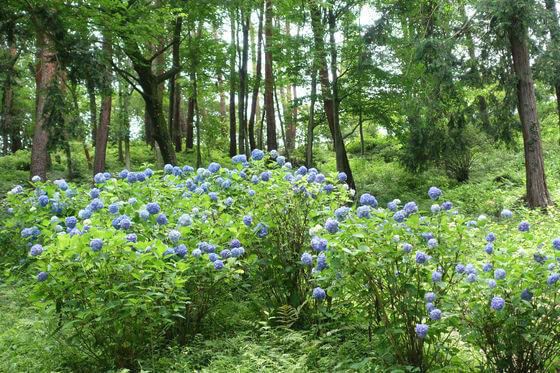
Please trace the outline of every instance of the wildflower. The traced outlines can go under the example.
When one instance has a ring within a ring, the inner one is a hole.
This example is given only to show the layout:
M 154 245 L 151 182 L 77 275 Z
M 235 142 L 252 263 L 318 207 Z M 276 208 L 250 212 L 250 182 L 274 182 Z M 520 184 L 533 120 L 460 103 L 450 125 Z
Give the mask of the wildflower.
M 405 205 L 403 208 L 407 215 L 407 216 L 412 214 L 418 211 L 418 208 L 415 202 L 412 201 L 405 204 Z
M 201 250 L 197 248 L 192 251 L 192 256 L 197 258 L 201 256 L 202 255 L 202 251 Z
M 428 313 L 437 308 L 435 306 L 433 303 L 429 302 L 427 303 L 426 304 L 426 309 Z
M 397 211 L 393 216 L 393 218 L 396 222 L 400 223 L 403 222 L 406 216 L 404 210 L 399 210 L 401 211 Z
M 34 183 L 42 182 L 41 181 L 41 177 L 37 175 L 36 175 L 32 177 L 31 181 Z
M 560 274 L 554 273 L 548 277 L 547 282 L 548 285 L 552 285 L 556 283 L 560 278 Z
M 388 203 L 387 206 L 388 209 L 394 212 L 396 212 L 397 208 L 398 207 L 396 202 L 394 201 L 392 201 Z
M 239 154 L 232 157 L 232 162 L 235 164 L 243 163 L 247 162 L 247 159 L 245 154 Z
M 343 206 L 341 207 L 336 209 L 334 212 L 335 217 L 339 220 L 343 220 L 347 215 L 351 209 L 349 207 Z
M 468 281 L 466 282 L 473 283 L 477 281 L 477 277 L 475 273 L 472 273 L 468 275 L 466 280 Z
M 119 210 L 119 205 L 115 203 L 112 204 L 108 206 L 108 211 L 112 214 L 118 214 Z
M 403 249 L 406 253 L 410 253 L 413 247 L 411 244 L 407 243 L 403 243 L 403 246 L 402 244 Z
M 490 255 L 491 254 L 493 253 L 494 247 L 492 242 L 488 242 L 485 247 L 485 252 Z
M 144 210 L 139 211 L 139 215 L 141 219 L 146 220 L 148 219 L 150 214 L 147 210 L 143 209 Z
M 187 214 L 184 214 L 179 217 L 178 222 L 180 226 L 190 226 L 192 223 L 193 222 L 191 216 Z

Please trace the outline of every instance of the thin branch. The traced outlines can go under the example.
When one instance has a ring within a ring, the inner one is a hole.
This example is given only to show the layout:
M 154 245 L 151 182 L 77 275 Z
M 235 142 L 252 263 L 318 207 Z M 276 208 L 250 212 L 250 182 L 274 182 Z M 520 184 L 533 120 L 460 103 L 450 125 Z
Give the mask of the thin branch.
M 131 86 L 131 87 L 144 97 L 145 97 L 144 92 L 138 88 L 138 87 L 130 78 L 139 83 L 137 78 L 132 75 L 124 70 L 123 70 L 118 67 L 111 61 L 111 63 L 112 67 L 125 79 Z
M 156 81 L 159 83 L 169 79 L 178 73 L 182 70 L 182 66 L 177 66 L 179 67 L 174 67 L 169 70 L 168 71 L 163 73 L 156 77 Z
M 156 52 L 153 56 L 147 59 L 148 62 L 150 63 L 156 59 L 156 58 L 162 54 L 171 47 L 172 47 L 175 41 L 176 40 L 172 40 L 172 42 L 167 45 L 160 50 Z M 187 36 L 185 36 L 179 40 L 179 45 L 185 40 Z

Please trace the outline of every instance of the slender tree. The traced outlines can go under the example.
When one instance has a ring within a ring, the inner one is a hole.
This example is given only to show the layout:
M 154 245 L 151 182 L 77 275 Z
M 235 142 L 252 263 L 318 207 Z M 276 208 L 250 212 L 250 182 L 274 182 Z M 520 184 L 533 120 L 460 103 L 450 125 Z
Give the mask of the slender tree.
M 112 99 L 112 70 L 111 66 L 112 56 L 112 38 L 109 32 L 103 32 L 103 48 L 104 70 L 103 82 L 101 91 L 102 97 L 99 124 L 96 131 L 95 152 L 94 156 L 93 173 L 105 172 L 106 152 L 110 123 L 111 119 Z
M 274 81 L 272 55 L 272 44 L 273 42 L 272 29 L 273 9 L 272 0 L 265 0 L 265 88 L 264 97 L 266 114 L 267 132 L 267 151 L 276 150 L 278 147 L 276 133 L 276 126 L 274 104 Z

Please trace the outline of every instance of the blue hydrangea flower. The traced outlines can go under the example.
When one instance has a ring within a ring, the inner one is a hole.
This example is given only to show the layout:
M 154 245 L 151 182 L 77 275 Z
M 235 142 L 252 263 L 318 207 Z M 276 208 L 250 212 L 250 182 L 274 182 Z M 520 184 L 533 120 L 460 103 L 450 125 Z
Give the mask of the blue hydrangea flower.
M 415 331 L 418 337 L 418 338 L 422 339 L 425 338 L 429 330 L 429 326 L 425 324 L 416 324 Z
M 313 236 L 311 240 L 311 247 L 316 251 L 323 251 L 327 250 L 328 242 L 328 240 L 323 238 L 317 237 L 319 236 Z
M 198 249 L 194 249 L 191 254 L 192 256 L 197 258 L 201 256 L 202 255 L 202 251 L 201 250 L 197 248 Z
M 547 280 L 547 284 L 549 285 L 552 285 L 556 283 L 560 278 L 560 274 L 556 273 L 550 274 Z
M 402 244 L 403 249 L 406 253 L 410 253 L 413 247 L 411 244 L 407 243 L 403 243 L 403 246 Z
M 215 173 L 219 171 L 221 167 L 221 165 L 220 164 L 216 162 L 212 162 L 208 167 L 208 169 L 211 173 Z
M 503 209 L 500 214 L 502 218 L 507 219 L 512 218 L 513 214 L 510 210 L 506 209 Z
M 503 309 L 505 304 L 505 300 L 502 298 L 498 296 L 494 296 L 491 301 L 491 306 L 493 309 L 498 311 Z
M 494 249 L 493 245 L 494 244 L 490 242 L 486 244 L 485 248 L 485 252 L 490 255 L 491 254 L 492 254 Z
M 101 250 L 103 246 L 103 242 L 102 239 L 96 238 L 97 239 L 93 239 L 90 241 L 90 245 L 91 249 L 95 252 L 97 252 Z
M 496 281 L 494 279 L 490 279 L 486 281 L 488 282 L 487 283 L 488 287 L 492 289 L 496 287 L 497 285 Z
M 490 263 L 486 263 L 483 267 L 483 272 L 488 273 L 486 272 L 490 272 L 493 268 L 493 265 Z
M 370 217 L 370 207 L 366 205 L 356 208 L 358 209 L 356 210 L 358 218 L 364 218 L 369 219 Z
M 220 260 L 215 260 L 213 265 L 216 270 L 220 270 L 224 267 L 224 263 Z
M 119 210 L 119 205 L 116 203 L 114 203 L 108 206 L 108 211 L 112 214 L 118 214 Z
M 325 223 L 325 229 L 330 233 L 334 233 L 338 232 L 339 228 L 338 225 L 338 221 L 334 219 L 330 218 L 329 217 Z
M 38 198 L 38 202 L 41 207 L 44 207 L 48 205 L 49 201 L 49 199 L 47 195 L 42 195 Z
M 448 201 L 442 203 L 441 207 L 447 211 L 451 210 L 453 207 L 453 206 L 452 202 Z
M 96 184 L 100 184 L 105 183 L 106 180 L 104 174 L 102 173 L 97 173 L 94 177 L 94 181 Z
M 528 232 L 530 228 L 530 226 L 528 222 L 526 221 L 524 221 L 519 224 L 518 228 L 520 232 Z
M 92 215 L 93 211 L 92 211 L 89 207 L 89 206 L 84 209 L 79 210 L 78 214 L 78 218 L 85 220 L 85 219 L 89 219 Z
M 229 249 L 225 249 L 220 252 L 220 255 L 222 259 L 226 259 L 230 257 L 231 257 L 231 251 Z
M 312 255 L 306 252 L 304 252 L 301 256 L 301 263 L 304 265 L 308 266 L 312 266 L 313 262 L 313 258 Z
M 506 276 L 506 271 L 503 269 L 499 268 L 494 271 L 494 276 L 496 280 L 501 280 L 505 278 Z
M 425 301 L 429 303 L 431 303 L 435 302 L 436 298 L 437 298 L 435 293 L 431 292 L 429 292 L 425 294 Z
M 415 202 L 411 201 L 411 202 L 406 203 L 403 208 L 407 216 L 408 216 L 418 211 L 418 208 Z
M 489 242 L 494 242 L 496 239 L 496 235 L 492 232 L 490 232 L 486 237 L 486 241 Z
M 269 155 L 270 153 L 270 157 L 273 159 L 276 159 L 278 157 L 278 153 L 277 150 L 273 150 L 275 149 L 271 150 L 270 149 Z
M 236 248 L 241 247 L 241 242 L 237 239 L 232 239 L 229 244 L 230 248 Z
M 236 247 L 231 250 L 231 256 L 237 258 L 237 257 L 241 257 L 244 253 L 245 251 L 243 247 Z
M 432 281 L 435 282 L 440 282 L 442 279 L 442 273 L 438 271 L 433 271 L 432 274 Z
M 171 230 L 168 234 L 168 236 L 169 240 L 175 243 L 179 241 L 181 238 L 181 232 L 180 232 L 177 230 Z
M 347 174 L 344 172 L 339 172 L 337 176 L 338 180 L 342 182 L 346 182 L 347 178 Z
M 210 253 L 208 256 L 208 257 L 211 262 L 216 262 L 214 261 L 218 260 L 218 255 L 215 253 Z
M 249 196 L 253 197 L 256 193 L 254 190 L 250 189 L 248 192 Z
M 192 225 L 193 222 L 191 216 L 187 214 L 184 214 L 179 217 L 178 222 L 180 226 L 188 226 Z
M 258 149 L 254 149 L 251 153 L 251 158 L 254 160 L 259 160 L 263 159 L 264 155 L 264 153 L 262 150 Z
M 32 177 L 31 181 L 34 183 L 42 182 L 41 181 L 41 177 L 37 175 L 36 175 Z
M 62 179 L 58 179 L 60 180 L 55 180 L 53 183 L 58 186 L 58 188 L 64 191 L 68 189 L 69 187 L 66 181 Z
M 135 233 L 131 233 L 126 236 L 126 240 L 129 242 L 136 243 L 137 241 L 137 235 Z
M 160 211 L 161 210 L 159 204 L 155 202 L 151 202 L 146 205 L 146 210 L 152 215 L 158 214 Z
M 404 210 L 399 210 L 393 215 L 393 219 L 397 222 L 399 223 L 403 222 L 406 217 Z
M 30 254 L 32 256 L 36 256 L 40 255 L 43 251 L 43 246 L 39 244 L 36 244 L 31 247 Z
M 161 215 L 160 213 L 156 219 L 156 222 L 161 225 L 166 225 L 168 222 L 166 215 L 162 213 Z
M 217 201 L 218 199 L 217 193 L 213 192 L 209 192 L 211 193 L 208 193 L 208 195 L 212 201 Z
M 98 188 L 95 188 L 91 189 L 89 194 L 92 199 L 98 198 L 100 195 L 100 190 Z
M 306 179 L 308 183 L 313 183 L 315 181 L 316 175 L 315 173 L 309 173 Z
M 322 252 L 318 255 L 317 262 L 317 269 L 320 271 L 327 268 L 326 257 L 326 255 Z
M 553 248 L 557 250 L 560 250 L 560 238 L 557 238 L 552 241 Z
M 476 267 L 475 269 L 474 265 L 469 263 L 465 268 L 465 272 L 468 274 L 476 274 L 477 272 Z
M 320 173 L 316 175 L 315 181 L 316 183 L 321 184 L 325 182 L 326 180 L 325 176 L 322 174 Z
M 76 217 L 72 216 L 65 218 L 65 225 L 69 228 L 74 228 L 76 225 L 78 221 L 77 221 Z
M 378 203 L 375 197 L 368 193 L 363 193 L 365 194 L 362 194 L 359 201 L 360 203 L 360 205 L 366 205 L 375 208 L 377 207 Z
M 245 154 L 239 154 L 232 157 L 232 162 L 235 164 L 243 163 L 247 162 L 247 159 Z
M 141 219 L 146 220 L 148 219 L 150 214 L 147 210 L 144 209 L 139 211 L 139 215 Z
M 162 255 L 164 257 L 168 256 L 172 256 L 176 254 L 174 248 L 167 248 Z
M 434 214 L 436 214 L 440 212 L 441 208 L 438 204 L 433 204 L 431 207 L 431 212 Z
M 457 273 L 461 274 L 465 272 L 465 266 L 462 264 L 457 264 L 455 269 Z
M 130 227 L 132 223 L 128 216 L 124 215 L 121 218 L 119 226 L 121 229 L 128 230 Z
M 542 264 L 546 261 L 546 257 L 540 254 L 540 253 L 537 253 L 533 254 L 533 256 L 534 259 L 537 263 Z
M 184 258 L 187 254 L 188 252 L 186 247 L 183 243 L 175 248 L 175 252 L 179 257 Z
M 436 200 L 442 195 L 442 191 L 438 188 L 434 186 L 431 186 L 428 191 L 428 195 L 431 199 L 435 201 Z
M 468 281 L 466 282 L 473 283 L 477 281 L 477 277 L 475 273 L 470 273 L 467 277 L 466 279 Z
M 123 169 L 123 170 L 119 172 L 118 177 L 118 178 L 123 179 L 127 178 L 129 171 L 127 169 Z
M 395 199 L 387 204 L 387 208 L 392 211 L 395 212 L 397 211 L 398 205 Z
M 343 206 L 341 207 L 336 209 L 334 212 L 335 217 L 339 220 L 343 220 L 347 215 L 351 209 L 349 207 Z
M 430 238 L 432 239 L 429 239 L 427 243 L 428 247 L 432 249 L 438 246 L 438 243 L 436 239 L 434 238 Z
M 48 277 L 48 273 L 46 272 L 39 272 L 37 276 L 37 281 L 40 282 L 44 282 Z
M 326 292 L 322 289 L 323 288 L 317 287 L 313 289 L 312 296 L 315 299 L 320 301 L 326 298 Z
M 440 320 L 442 316 L 442 311 L 436 308 L 431 311 L 430 310 L 429 316 L 431 320 L 436 321 Z
M 264 225 L 266 224 L 259 223 L 255 228 L 255 229 L 257 232 L 257 236 L 260 238 L 262 238 L 268 235 L 268 226 Z
M 135 205 L 137 203 L 137 199 L 133 197 L 132 197 L 128 199 L 128 204 L 133 205 Z
M 416 263 L 420 264 L 424 264 L 428 259 L 428 255 L 423 252 L 419 251 L 416 252 L 416 258 L 415 256 Z
M 173 171 L 173 166 L 170 164 L 165 164 L 164 167 L 164 173 L 167 174 L 171 174 Z
M 334 185 L 330 184 L 326 184 L 323 188 L 324 191 L 328 194 L 329 194 L 335 189 Z
M 533 293 L 527 288 L 526 288 L 522 291 L 521 295 L 521 299 L 527 301 L 531 301 L 533 297 Z
M 153 176 L 153 170 L 152 170 L 149 168 L 148 168 L 144 171 L 144 175 L 149 178 L 149 177 Z
M 426 309 L 428 313 L 435 309 L 436 308 L 434 304 L 430 302 L 426 303 Z
M 297 169 L 295 173 L 298 175 L 302 175 L 302 176 L 306 174 L 307 174 L 307 168 L 304 166 L 302 166 Z
M 247 226 L 251 226 L 253 221 L 253 220 L 252 216 L 248 215 L 245 215 L 243 218 L 243 223 Z

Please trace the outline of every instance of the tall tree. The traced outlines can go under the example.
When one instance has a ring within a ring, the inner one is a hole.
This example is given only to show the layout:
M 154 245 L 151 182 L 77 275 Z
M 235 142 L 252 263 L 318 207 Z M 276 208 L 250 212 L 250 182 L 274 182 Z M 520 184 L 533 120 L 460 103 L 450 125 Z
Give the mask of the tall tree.
M 525 160 L 527 201 L 530 208 L 545 207 L 553 203 L 547 188 L 544 165 L 540 126 L 537 112 L 535 92 L 529 53 L 527 20 L 523 17 L 527 16 L 527 3 L 521 2 L 517 5 L 512 6 L 512 12 L 509 19 L 508 35 L 513 63 L 513 69 L 517 78 L 517 88 L 518 110 L 522 126 Z
M 169 131 L 172 136 L 176 152 L 181 152 L 181 138 L 180 115 L 179 116 L 180 108 L 180 91 L 178 87 L 177 77 L 178 72 L 169 79 L 169 111 L 168 115 Z M 178 71 L 180 66 L 180 47 L 182 24 L 183 20 L 182 17 L 176 17 L 174 24 L 172 58 L 173 67 Z
M 236 84 L 235 71 L 236 44 L 236 29 L 235 25 L 236 21 L 235 12 L 232 8 L 230 11 L 230 23 L 231 39 L 229 55 L 230 55 L 230 70 L 229 74 L 230 80 L 229 103 L 229 155 L 232 157 L 237 154 L 236 127 L 235 93 Z
M 109 127 L 111 119 L 112 99 L 112 70 L 111 66 L 112 58 L 112 38 L 110 32 L 106 31 L 103 34 L 103 49 L 104 71 L 102 87 L 101 91 L 102 97 L 99 124 L 96 131 L 95 151 L 93 169 L 94 175 L 105 171 L 106 153 L 107 144 L 109 131 Z
M 9 151 L 14 152 L 22 148 L 20 129 L 15 124 L 13 120 L 14 87 L 16 72 L 15 66 L 19 56 L 18 49 L 16 43 L 16 19 L 10 19 L 4 26 L 4 31 L 6 36 L 8 51 L 8 59 L 6 63 L 5 70 L 6 77 L 4 82 L 2 100 L 2 104 L 0 114 L 0 128 L 2 132 L 3 154 L 6 155 Z
M 267 151 L 277 150 L 278 146 L 276 132 L 276 126 L 274 104 L 274 82 L 272 54 L 273 44 L 272 28 L 273 10 L 272 0 L 265 0 L 265 83 L 264 102 L 266 114 L 267 132 Z
M 259 91 L 262 75 L 262 52 L 261 48 L 262 44 L 263 24 L 264 9 L 261 7 L 259 18 L 259 22 L 257 34 L 258 34 L 257 39 L 256 55 L 252 58 L 253 62 L 255 79 L 253 88 L 251 108 L 248 126 L 250 149 L 252 150 L 257 147 L 255 136 L 255 119 L 260 117 L 258 116 L 259 96 Z M 255 46 L 253 42 L 252 50 L 255 55 Z
M 552 79 L 556 97 L 556 105 L 559 118 L 558 122 L 560 130 L 560 29 L 559 20 L 556 8 L 556 0 L 545 0 L 545 4 L 549 14 L 549 18 L 548 22 L 551 42 L 550 46 L 552 50 L 552 58 L 554 67 Z M 559 141 L 560 143 L 560 136 Z
M 240 85 L 238 97 L 239 136 L 238 140 L 239 154 L 248 154 L 250 150 L 246 147 L 247 133 L 246 97 L 246 93 L 248 84 L 248 73 L 247 69 L 248 63 L 249 36 L 250 16 L 250 11 L 247 10 L 241 5 L 241 22 L 243 43 L 242 46 L 241 67 L 239 73 L 239 83 Z

